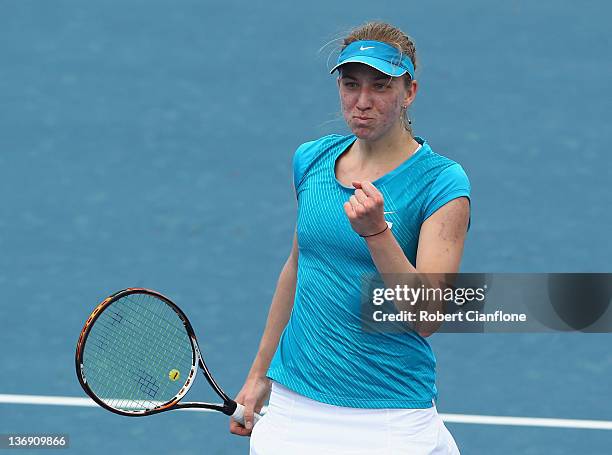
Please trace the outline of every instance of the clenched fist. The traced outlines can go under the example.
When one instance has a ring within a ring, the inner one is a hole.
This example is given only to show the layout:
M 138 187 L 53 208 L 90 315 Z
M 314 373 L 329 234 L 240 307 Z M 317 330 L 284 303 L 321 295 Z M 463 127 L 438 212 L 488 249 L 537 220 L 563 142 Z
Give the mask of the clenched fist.
M 344 209 L 347 216 L 354 231 L 359 235 L 363 237 L 371 236 L 383 232 L 387 226 L 384 216 L 384 198 L 378 189 L 370 181 L 353 181 L 352 184 L 356 189 L 354 194 L 344 205 Z

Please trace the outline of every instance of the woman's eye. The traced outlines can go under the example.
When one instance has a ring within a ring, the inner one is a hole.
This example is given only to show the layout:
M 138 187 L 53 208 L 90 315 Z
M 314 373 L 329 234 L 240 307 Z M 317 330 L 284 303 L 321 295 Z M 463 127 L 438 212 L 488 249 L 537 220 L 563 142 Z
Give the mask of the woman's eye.
M 382 90 L 386 88 L 386 85 L 384 84 L 376 84 L 374 85 L 375 89 L 380 90 Z
M 348 88 L 352 88 L 356 87 L 357 84 L 353 82 L 347 82 L 343 85 Z

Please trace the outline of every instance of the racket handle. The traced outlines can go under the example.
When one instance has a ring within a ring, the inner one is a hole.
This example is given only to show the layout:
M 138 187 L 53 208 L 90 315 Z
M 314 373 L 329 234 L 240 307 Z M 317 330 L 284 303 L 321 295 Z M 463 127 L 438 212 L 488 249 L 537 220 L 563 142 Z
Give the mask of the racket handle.
M 236 403 L 236 409 L 232 415 L 231 417 L 236 421 L 242 425 L 244 426 L 245 425 L 244 416 L 245 407 L 241 404 L 240 403 Z M 258 413 L 254 413 L 254 418 L 253 427 L 260 420 L 262 416 Z

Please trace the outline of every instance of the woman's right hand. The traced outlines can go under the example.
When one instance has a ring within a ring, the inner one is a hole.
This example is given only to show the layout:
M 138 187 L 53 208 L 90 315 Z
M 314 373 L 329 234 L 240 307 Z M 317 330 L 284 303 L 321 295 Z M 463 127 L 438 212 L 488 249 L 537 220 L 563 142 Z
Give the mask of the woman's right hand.
M 253 426 L 253 414 L 260 411 L 264 404 L 269 399 L 271 388 L 271 380 L 265 376 L 259 376 L 255 377 L 249 377 L 236 397 L 235 402 L 245 405 L 245 411 L 244 415 L 245 421 L 245 426 L 241 425 L 232 418 L 230 420 L 230 432 L 237 435 L 244 436 L 250 436 Z

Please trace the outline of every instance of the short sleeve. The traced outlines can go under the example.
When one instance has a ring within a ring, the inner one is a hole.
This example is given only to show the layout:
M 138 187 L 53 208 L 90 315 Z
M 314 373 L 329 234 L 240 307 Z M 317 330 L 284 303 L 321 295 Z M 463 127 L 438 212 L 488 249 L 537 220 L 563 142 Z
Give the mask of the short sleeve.
M 315 141 L 312 141 L 301 144 L 296 150 L 293 157 L 293 184 L 297 198 L 299 186 L 304 177 L 307 169 L 312 160 L 313 145 Z
M 470 199 L 471 186 L 468 178 L 463 168 L 458 163 L 454 163 L 441 172 L 430 189 L 428 196 L 425 203 L 423 222 L 440 208 L 452 200 L 461 197 L 466 197 Z M 468 231 L 471 223 L 471 214 L 468 226 Z

